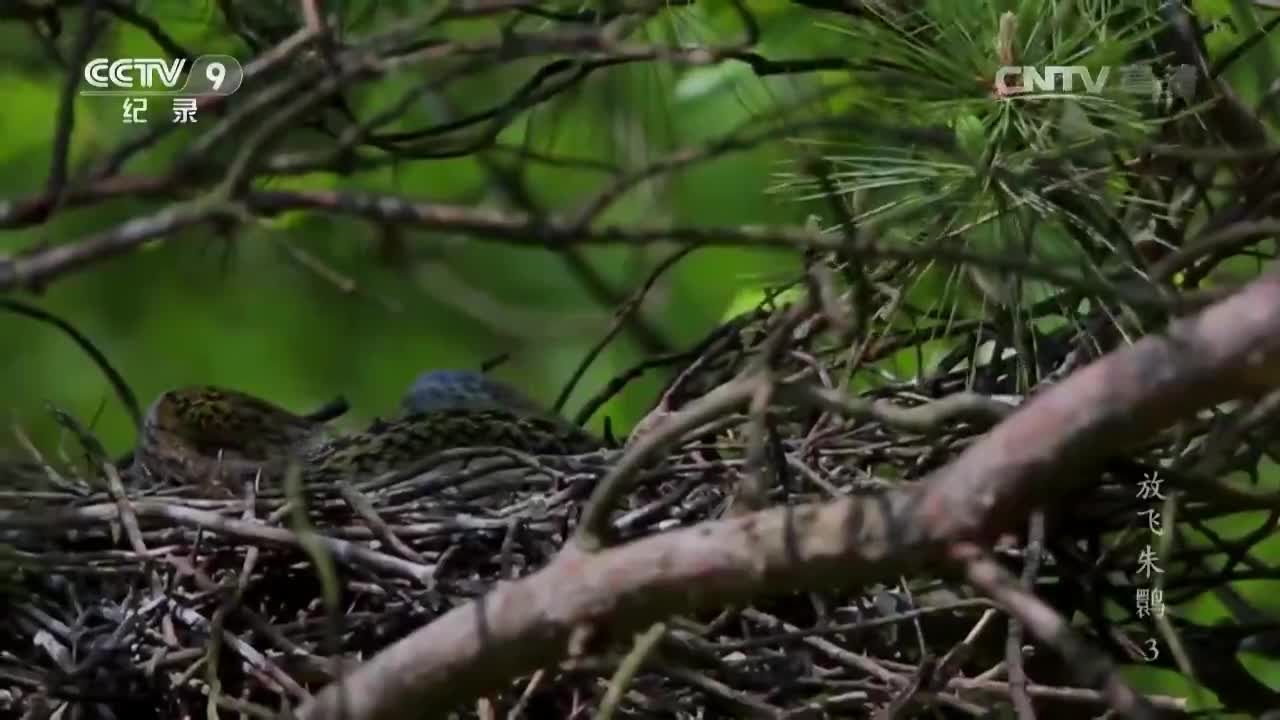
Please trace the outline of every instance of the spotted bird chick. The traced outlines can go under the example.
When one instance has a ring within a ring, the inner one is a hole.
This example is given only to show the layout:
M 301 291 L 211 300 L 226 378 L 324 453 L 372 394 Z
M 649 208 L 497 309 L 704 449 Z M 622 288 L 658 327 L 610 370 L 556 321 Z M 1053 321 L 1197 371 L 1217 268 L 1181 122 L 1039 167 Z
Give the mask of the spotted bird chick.
M 303 457 L 302 474 L 304 482 L 323 483 L 369 477 L 408 468 L 441 451 L 459 448 L 500 447 L 536 455 L 573 455 L 593 452 L 605 447 L 599 439 L 565 421 L 543 415 L 525 415 L 504 410 L 466 407 L 446 407 L 423 413 L 414 412 L 392 421 L 381 422 L 365 432 L 343 435 L 317 446 Z
M 200 483 L 229 486 L 228 480 L 243 478 L 261 469 L 267 473 L 280 471 L 289 459 L 303 455 L 308 448 L 326 441 L 328 434 L 322 422 L 303 417 L 247 393 L 211 386 L 191 386 L 163 392 L 150 407 L 145 417 L 136 460 L 152 476 L 169 482 Z
M 482 373 L 465 370 L 448 369 L 428 371 L 418 376 L 402 400 L 402 407 L 408 415 L 421 414 L 433 414 L 443 411 L 492 411 L 534 421 L 526 424 L 530 430 L 534 424 L 540 427 L 539 433 L 553 431 L 562 438 L 573 438 L 572 446 L 580 448 L 589 444 L 595 446 L 581 452 L 602 448 L 604 444 L 567 420 L 550 412 L 515 388 Z M 511 446 L 505 442 L 488 444 Z
M 189 387 L 163 393 L 148 411 L 137 457 L 147 471 L 166 480 L 228 488 L 260 471 L 271 481 L 281 477 L 292 460 L 297 462 L 304 484 L 355 480 L 411 467 L 435 453 L 455 448 L 502 447 L 538 455 L 584 454 L 604 447 L 600 440 L 567 421 L 546 413 L 514 390 L 466 371 L 435 371 L 420 378 L 403 402 L 408 413 L 394 420 L 377 422 L 364 432 L 331 435 L 322 423 L 290 412 L 246 393 L 214 387 Z

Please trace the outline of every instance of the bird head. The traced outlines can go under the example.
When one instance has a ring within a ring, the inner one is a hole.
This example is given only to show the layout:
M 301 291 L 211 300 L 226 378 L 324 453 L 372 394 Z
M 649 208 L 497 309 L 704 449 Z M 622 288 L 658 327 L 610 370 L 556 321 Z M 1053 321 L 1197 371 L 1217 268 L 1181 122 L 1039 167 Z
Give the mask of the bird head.
M 402 400 L 403 409 L 409 413 L 426 413 L 450 409 L 495 409 L 528 414 L 544 415 L 546 411 L 535 402 L 513 387 L 478 372 L 463 370 L 435 370 L 420 374 Z

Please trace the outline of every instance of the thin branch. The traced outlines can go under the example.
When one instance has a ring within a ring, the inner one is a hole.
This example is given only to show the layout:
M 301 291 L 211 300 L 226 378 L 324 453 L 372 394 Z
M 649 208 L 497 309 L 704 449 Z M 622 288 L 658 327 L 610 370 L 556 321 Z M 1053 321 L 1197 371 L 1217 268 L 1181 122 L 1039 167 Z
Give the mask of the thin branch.
M 59 107 L 54 130 L 52 159 L 46 189 L 50 202 L 46 208 L 46 217 L 60 205 L 66 188 L 70 146 L 75 123 L 75 104 L 80 78 L 79 72 L 67 72 L 61 91 Z M 70 67 L 76 69 L 83 67 L 90 51 L 103 26 L 97 22 L 98 0 L 86 0 L 81 10 L 81 24 L 69 60 Z
M 0 306 L 18 314 L 23 315 L 56 327 L 69 337 L 83 350 L 105 375 L 134 424 L 134 428 L 140 431 L 143 420 L 143 415 L 136 397 L 127 382 L 106 357 L 91 341 L 68 322 L 51 313 L 18 300 L 7 298 L 0 298 Z
M 971 543 L 959 543 L 951 554 L 963 564 L 969 581 L 999 602 L 1039 639 L 1057 651 L 1069 665 L 1083 684 L 1089 687 L 1101 687 L 1110 707 L 1122 716 L 1136 720 L 1157 720 L 1159 715 L 1155 707 L 1124 680 L 1109 658 L 1088 646 L 1072 629 L 1064 618 L 1036 596 L 1020 587 L 1018 579 L 1002 567 L 987 553 Z
M 683 248 L 673 253 L 658 263 L 641 286 L 616 310 L 614 320 L 608 331 L 585 355 L 564 386 L 552 407 L 554 413 L 560 413 L 576 385 L 597 357 L 620 333 L 628 325 L 627 320 L 642 307 L 643 300 L 664 273 L 689 254 L 693 248 Z

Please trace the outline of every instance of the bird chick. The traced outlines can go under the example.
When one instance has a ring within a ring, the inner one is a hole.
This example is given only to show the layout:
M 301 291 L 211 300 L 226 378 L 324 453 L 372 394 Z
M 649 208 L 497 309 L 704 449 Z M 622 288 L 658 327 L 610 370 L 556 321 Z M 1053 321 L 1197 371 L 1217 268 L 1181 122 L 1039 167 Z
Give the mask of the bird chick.
M 163 392 L 146 412 L 136 460 L 151 476 L 170 481 L 223 483 L 226 478 L 237 477 L 262 469 L 273 469 L 329 438 L 322 422 L 298 415 L 249 394 L 211 386 L 191 386 Z
M 465 408 L 474 409 L 497 409 L 533 415 L 546 415 L 546 411 L 535 402 L 513 387 L 480 373 L 466 370 L 433 370 L 422 374 L 416 379 L 402 400 L 403 409 L 408 413 L 425 413 L 445 409 Z
M 408 416 L 427 414 L 432 415 L 448 411 L 456 414 L 463 411 L 492 412 L 528 421 L 510 440 L 527 435 L 528 444 L 536 446 L 544 442 L 548 433 L 559 437 L 580 452 L 586 452 L 587 445 L 594 445 L 596 449 L 605 446 L 600 440 L 564 418 L 551 412 L 514 387 L 479 372 L 451 369 L 428 371 L 418 376 L 402 399 L 402 407 Z M 549 454 L 557 454 L 553 449 Z
M 503 447 L 534 454 L 560 455 L 592 452 L 603 447 L 601 441 L 575 425 L 546 412 L 516 390 L 478 374 L 461 371 L 433 371 L 419 378 L 403 401 L 407 414 L 393 421 L 379 421 L 363 432 L 331 434 L 321 420 L 298 415 L 247 393 L 207 386 L 187 387 L 163 393 L 148 410 L 135 460 L 154 477 L 170 482 L 206 484 L 212 488 L 230 489 L 259 472 L 272 481 L 283 476 L 290 462 L 297 462 L 304 483 L 338 482 L 407 468 L 440 451 L 470 447 Z
M 410 467 L 441 451 L 464 448 L 499 447 L 537 455 L 573 455 L 594 452 L 605 447 L 600 440 L 568 422 L 541 414 L 521 414 L 505 410 L 453 406 L 420 413 L 416 412 L 397 419 L 378 423 L 367 431 L 339 436 L 308 451 L 302 459 L 302 480 L 308 483 L 326 483 L 377 475 Z

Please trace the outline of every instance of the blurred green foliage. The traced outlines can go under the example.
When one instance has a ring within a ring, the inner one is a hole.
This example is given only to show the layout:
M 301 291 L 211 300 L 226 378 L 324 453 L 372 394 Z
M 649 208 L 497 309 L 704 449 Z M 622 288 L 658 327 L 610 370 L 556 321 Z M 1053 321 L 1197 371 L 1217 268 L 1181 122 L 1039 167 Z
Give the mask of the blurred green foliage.
M 162 390 L 187 383 L 213 383 L 244 389 L 305 412 L 341 393 L 352 401 L 351 423 L 394 411 L 400 395 L 420 370 L 438 367 L 474 368 L 506 352 L 512 356 L 494 373 L 549 404 L 589 348 L 607 332 L 614 308 L 599 305 L 554 252 L 410 231 L 393 241 L 366 222 L 294 212 L 256 225 L 229 241 L 204 228 L 182 232 L 136 254 L 56 281 L 33 301 L 77 326 L 111 359 L 145 404 Z M 642 165 L 679 146 L 727 132 L 764 108 L 776 83 L 737 73 L 730 82 L 677 96 L 675 89 L 690 73 L 641 66 L 593 75 L 577 90 L 527 113 L 503 130 L 501 143 L 629 167 Z M 0 400 L 6 427 L 0 447 L 13 445 L 10 423 L 16 422 L 42 446 L 59 441 L 45 403 L 64 408 L 91 424 L 112 452 L 127 450 L 134 441 L 129 419 L 100 372 L 62 334 L 28 319 L 0 314 Z M 788 222 L 801 212 L 784 198 L 760 200 L 779 156 L 777 145 L 705 165 L 668 185 L 643 187 L 613 207 L 606 219 L 614 223 L 657 218 L 680 224 Z M 41 191 L 48 166 L 62 74 L 20 23 L 0 24 L 0 82 L 9 110 L 0 114 L 0 197 L 16 200 Z M 656 287 L 642 315 L 675 348 L 685 348 L 717 323 L 737 294 L 778 276 L 795 260 L 774 253 L 707 248 L 681 261 Z M 346 178 L 320 174 L 271 181 L 267 187 L 364 189 L 442 202 L 503 207 L 504 199 L 482 162 L 469 158 L 415 160 Z M 46 225 L 0 234 L 0 253 L 66 241 L 109 227 L 157 205 L 141 200 L 60 212 Z M 84 167 L 135 131 L 121 122 L 120 98 L 78 97 L 71 167 Z M 583 170 L 530 163 L 524 176 L 530 193 L 549 209 L 571 211 L 606 182 L 606 175 Z M 581 252 L 621 298 L 627 296 L 670 249 L 587 248 Z M 247 52 L 219 28 L 214 8 L 154 10 L 179 42 L 202 51 Z M 609 379 L 644 356 L 642 348 L 625 336 L 598 358 L 565 409 L 570 413 Z M 447 99 L 458 108 L 480 109 L 495 103 L 528 75 L 526 67 L 463 84 Z M 160 50 L 143 31 L 116 22 L 94 52 L 96 56 L 160 56 Z M 662 378 L 646 376 L 603 410 L 617 426 L 628 427 L 651 403 Z M 132 173 L 161 172 L 184 145 L 182 130 L 126 167 Z M 694 10 L 676 10 L 667 32 L 708 35 L 716 19 Z M 372 112 L 401 89 L 390 85 L 352 100 L 359 113 Z M 311 258 L 354 282 L 352 293 L 308 267 Z M 322 137 L 302 130 L 288 140 L 295 147 L 319 146 Z M 430 119 L 427 103 L 402 121 L 406 128 Z M 168 104 L 152 102 L 151 123 L 166 122 Z M 375 11 L 394 16 L 394 6 Z

